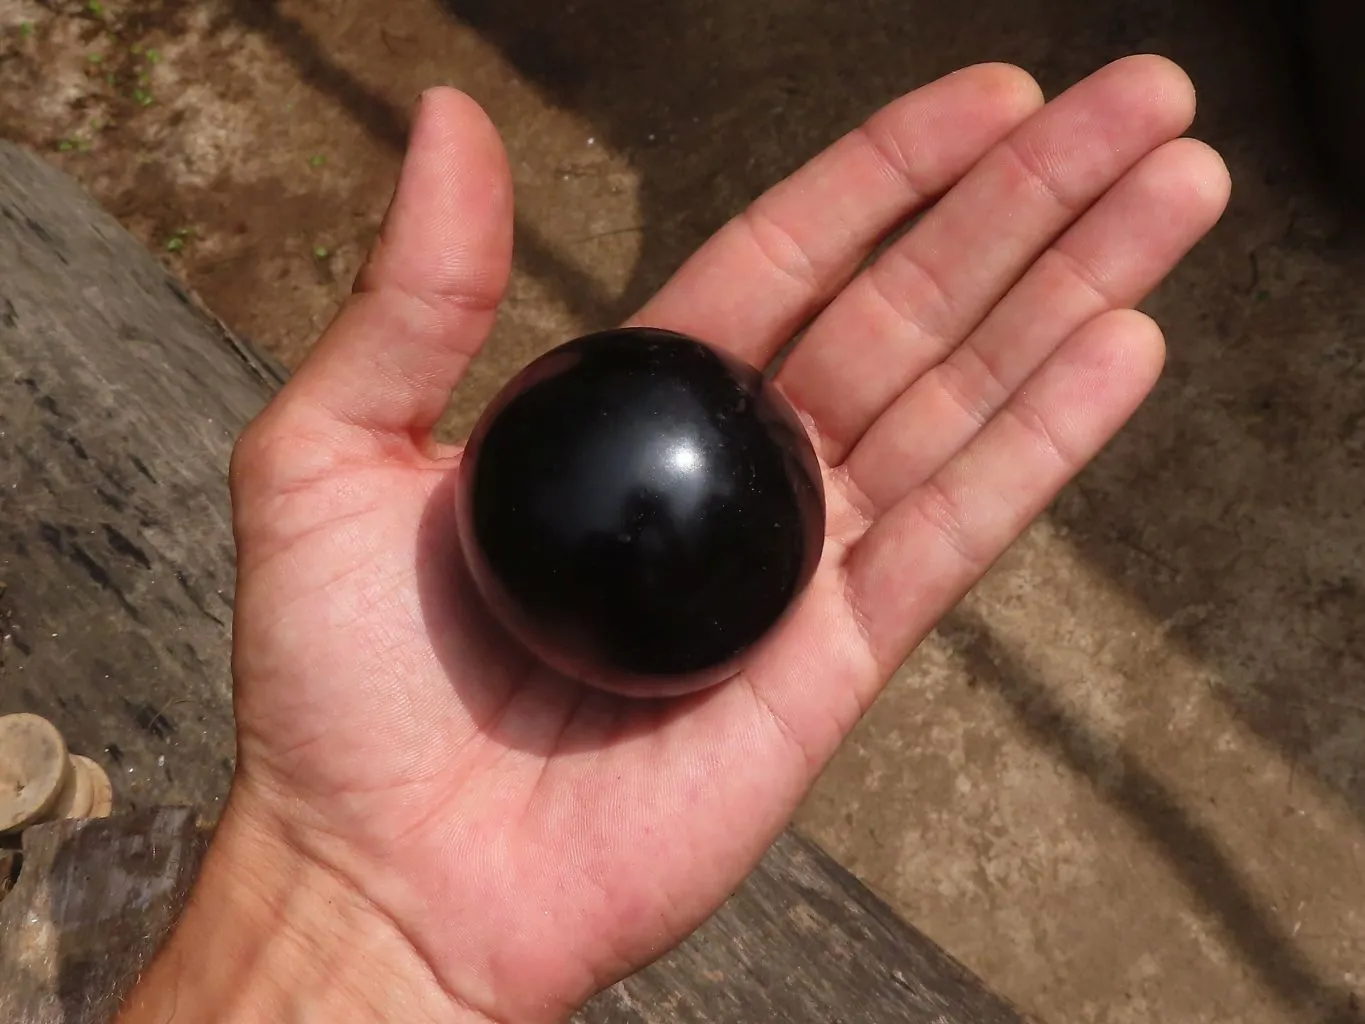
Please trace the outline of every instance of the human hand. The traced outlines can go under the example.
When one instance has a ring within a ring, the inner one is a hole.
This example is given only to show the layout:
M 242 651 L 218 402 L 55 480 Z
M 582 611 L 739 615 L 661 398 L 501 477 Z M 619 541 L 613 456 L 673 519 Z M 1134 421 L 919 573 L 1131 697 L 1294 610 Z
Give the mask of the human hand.
M 461 450 L 434 445 L 429 433 L 490 328 L 510 270 L 512 188 L 497 132 L 470 99 L 446 90 L 424 97 L 393 206 L 355 292 L 300 370 L 240 440 L 232 480 L 239 562 L 234 659 L 240 757 L 232 796 L 195 898 L 175 939 L 131 1005 L 163 1008 L 168 985 L 225 1009 L 209 1019 L 252 1019 L 330 983 L 331 1019 L 562 1021 L 589 996 L 677 944 L 726 898 L 784 826 L 821 769 L 909 652 L 1130 416 L 1156 381 L 1165 352 L 1158 327 L 1132 309 L 1219 218 L 1230 188 L 1222 161 L 1202 143 L 1179 138 L 1194 116 L 1191 84 L 1169 61 L 1143 56 L 1109 66 L 1047 105 L 1024 72 L 999 65 L 969 68 L 898 100 L 763 197 L 709 241 L 632 321 L 692 333 L 762 366 L 809 323 L 775 380 L 804 418 L 822 460 L 829 511 L 825 557 L 805 597 L 779 635 L 721 687 L 673 701 L 632 701 L 588 690 L 537 665 L 490 620 L 474 595 L 455 539 L 453 485 Z M 901 222 L 924 209 L 923 219 L 864 270 L 863 262 Z M 263 986 L 246 981 L 269 947 L 279 979 Z M 223 954 L 192 983 L 185 975 L 206 942 Z

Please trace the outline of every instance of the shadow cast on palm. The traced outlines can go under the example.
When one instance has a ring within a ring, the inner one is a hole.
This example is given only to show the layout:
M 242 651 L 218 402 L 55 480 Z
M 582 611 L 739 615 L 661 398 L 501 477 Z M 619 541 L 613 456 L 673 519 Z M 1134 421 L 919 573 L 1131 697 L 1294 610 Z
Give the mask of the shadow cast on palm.
M 643 738 L 674 717 L 686 714 L 718 695 L 721 687 L 684 697 L 668 698 L 621 697 L 587 686 L 547 668 L 530 655 L 489 610 L 477 590 L 462 553 L 456 531 L 455 496 L 459 470 L 453 470 L 428 500 L 419 528 L 417 574 L 419 604 L 432 647 L 450 683 L 488 741 L 540 757 L 562 757 L 627 744 Z M 479 649 L 505 652 L 510 678 L 493 681 L 470 673 L 469 633 L 476 634 Z M 544 716 L 533 713 L 536 706 L 560 709 L 568 727 L 550 730 L 542 728 Z M 507 714 L 505 709 L 517 705 L 525 714 Z

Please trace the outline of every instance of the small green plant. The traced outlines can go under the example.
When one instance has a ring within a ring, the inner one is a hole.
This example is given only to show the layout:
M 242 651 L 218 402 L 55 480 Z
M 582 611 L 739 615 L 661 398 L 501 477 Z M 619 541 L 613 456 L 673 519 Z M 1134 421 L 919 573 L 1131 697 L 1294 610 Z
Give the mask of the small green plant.
M 321 154 L 317 154 L 310 157 L 308 161 L 310 167 L 317 169 L 322 167 L 326 164 L 327 160 L 326 156 Z
M 92 53 L 87 56 L 87 62 L 93 65 L 101 65 L 105 59 L 103 53 Z
M 326 246 L 318 244 L 314 246 L 313 253 L 314 258 L 319 261 L 323 261 L 329 258 L 331 254 L 330 250 Z
M 134 89 L 131 95 L 132 99 L 141 106 L 145 107 L 149 107 L 155 102 L 153 97 L 150 92 L 143 88 L 139 87 Z
M 160 63 L 162 59 L 161 55 L 157 49 L 153 48 L 146 49 L 146 59 L 149 63 L 154 65 Z
M 103 18 L 105 14 L 105 9 L 100 0 L 88 0 L 87 5 L 87 11 L 93 16 L 97 18 Z
M 35 30 L 32 21 L 23 21 L 20 26 L 20 33 L 21 37 L 26 39 L 32 36 Z
M 165 247 L 168 252 L 179 252 L 183 250 L 187 241 L 193 232 L 191 228 L 182 227 L 174 231 L 171 237 L 166 243 Z

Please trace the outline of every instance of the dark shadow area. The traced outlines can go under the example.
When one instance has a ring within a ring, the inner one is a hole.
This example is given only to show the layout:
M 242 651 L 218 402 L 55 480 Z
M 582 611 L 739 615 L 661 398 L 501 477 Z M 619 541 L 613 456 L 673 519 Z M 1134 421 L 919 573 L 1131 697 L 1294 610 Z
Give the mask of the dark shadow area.
M 1038 746 L 1079 775 L 1090 780 L 1097 793 L 1136 825 L 1141 835 L 1171 865 L 1192 900 L 1217 919 L 1222 936 L 1260 976 L 1276 999 L 1306 1024 L 1362 1024 L 1365 1014 L 1351 991 L 1321 976 L 1297 947 L 1292 935 L 1262 911 L 1246 877 L 1213 835 L 1202 827 L 1167 787 L 1130 754 L 1118 753 L 1119 771 L 1115 772 L 1105 738 L 1091 733 L 1086 724 L 1071 714 L 1049 685 L 992 638 L 988 625 L 972 613 L 958 610 L 938 630 L 978 683 L 991 691 L 1010 708 Z
M 631 744 L 660 727 L 666 719 L 686 715 L 692 706 L 706 702 L 718 689 L 679 699 L 622 698 L 589 687 L 571 684 L 530 657 L 507 657 L 507 651 L 524 651 L 508 629 L 488 609 L 460 547 L 457 530 L 457 473 L 450 473 L 433 492 L 424 509 L 418 535 L 419 558 L 417 584 L 422 617 L 436 655 L 450 683 L 489 742 L 504 748 L 543 757 L 555 754 L 567 757 Z M 469 665 L 505 666 L 501 676 L 471 675 Z M 546 728 L 546 715 L 562 714 L 563 730 Z M 467 623 L 466 629 L 451 629 L 456 622 Z
M 1201 90 L 1201 117 L 1194 132 L 1224 151 L 1233 172 L 1234 199 L 1225 222 L 1148 304 L 1171 342 L 1167 373 L 1133 423 L 1052 509 L 1078 547 L 1214 672 L 1218 693 L 1249 727 L 1365 817 L 1365 542 L 1365 431 L 1365 320 L 1357 296 L 1365 265 L 1365 229 L 1355 180 L 1339 161 L 1356 143 L 1344 144 L 1342 101 L 1308 49 L 1292 4 L 1231 7 L 1221 38 L 1210 34 L 1188 66 Z M 1192 42 L 1173 38 L 1170 52 Z
M 761 192 L 888 101 L 959 66 L 981 60 L 1016 59 L 1055 85 L 1081 72 L 1038 45 L 1031 27 L 1048 14 L 1036 3 L 1001 9 L 1002 22 L 987 34 L 947 5 L 885 2 L 835 3 L 824 0 L 793 0 L 779 4 L 734 4 L 719 0 L 673 0 L 651 5 L 646 16 L 629 13 L 613 0 L 583 0 L 569 4 L 488 0 L 441 0 L 451 14 L 489 40 L 554 103 L 583 114 L 610 148 L 626 154 L 640 173 L 643 245 L 632 280 L 616 312 L 622 316 L 639 306 L 704 239 Z
M 611 148 L 628 154 L 642 176 L 645 245 L 619 313 L 625 315 L 661 285 L 674 268 L 733 213 L 888 100 L 971 62 L 1009 61 L 1028 69 L 1051 96 L 1110 60 L 1136 52 L 1160 52 L 1178 61 L 1191 73 L 1207 108 L 1194 132 L 1221 147 L 1254 127 L 1259 140 L 1283 143 L 1299 157 L 1317 149 L 1316 122 L 1279 104 L 1271 123 L 1249 97 L 1265 90 L 1265 77 L 1299 97 L 1316 79 L 1296 48 L 1306 18 L 1292 0 L 1206 0 L 1185 5 L 1167 0 L 1124 0 L 1098 5 L 1076 0 L 1039 0 L 1018 4 L 994 4 L 969 17 L 949 5 L 868 0 L 854 5 L 817 0 L 739 6 L 719 0 L 672 0 L 652 5 L 647 17 L 627 16 L 615 0 L 583 0 L 563 5 L 534 0 L 439 0 L 453 16 L 492 42 L 551 102 L 583 114 Z M 1240 120 L 1221 108 L 1240 99 L 1245 103 Z M 1306 171 L 1320 183 L 1324 178 L 1320 161 Z M 1254 91 L 1236 73 L 1255 71 Z

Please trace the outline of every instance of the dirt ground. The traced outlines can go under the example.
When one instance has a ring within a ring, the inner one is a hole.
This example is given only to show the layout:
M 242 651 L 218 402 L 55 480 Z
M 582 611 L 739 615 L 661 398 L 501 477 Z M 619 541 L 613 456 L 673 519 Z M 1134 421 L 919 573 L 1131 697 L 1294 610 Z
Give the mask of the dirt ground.
M 1222 150 L 1234 175 L 1234 202 L 1224 223 L 1146 306 L 1167 331 L 1173 353 L 1164 382 L 1137 420 L 910 661 L 813 793 L 798 822 L 905 915 L 1025 1009 L 1050 1022 L 1365 1022 L 1365 441 L 1365 237 L 1356 215 L 1325 186 L 1307 149 L 1293 57 L 1269 0 L 984 0 L 968 8 L 920 0 L 663 0 L 640 6 L 602 0 L 394 0 L 381 6 L 346 0 L 0 0 L 0 132 L 28 143 L 76 176 L 239 332 L 294 364 L 348 288 L 391 192 L 411 102 L 429 84 L 453 83 L 480 99 L 505 134 L 518 189 L 517 271 L 496 335 L 453 405 L 452 428 L 464 428 L 493 389 L 530 356 L 582 329 L 614 324 L 742 203 L 891 97 L 970 61 L 1017 61 L 1054 92 L 1112 57 L 1158 51 L 1185 64 L 1201 93 L 1196 133 Z

